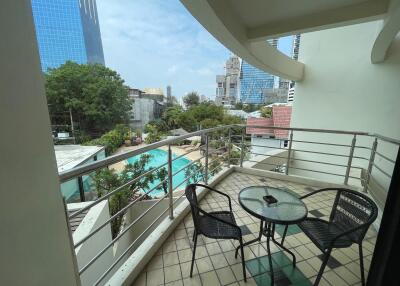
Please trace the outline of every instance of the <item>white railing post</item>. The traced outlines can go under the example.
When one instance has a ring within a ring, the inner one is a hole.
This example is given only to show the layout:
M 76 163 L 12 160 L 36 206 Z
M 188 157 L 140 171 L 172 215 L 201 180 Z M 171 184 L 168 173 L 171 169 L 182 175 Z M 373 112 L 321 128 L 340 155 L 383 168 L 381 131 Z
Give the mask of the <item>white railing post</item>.
M 292 145 L 293 135 L 293 130 L 290 130 L 289 141 L 289 146 L 288 151 L 287 162 L 285 172 L 285 173 L 287 176 L 289 172 L 289 168 L 291 156 Z
M 169 199 L 169 218 L 172 219 L 174 218 L 173 211 L 173 180 L 172 173 L 173 175 L 172 166 L 172 154 L 171 145 L 168 145 L 168 181 L 169 191 L 168 195 Z
M 356 142 L 356 134 L 354 134 L 354 137 L 353 137 L 350 149 L 350 152 L 348 160 L 344 182 L 345 185 L 348 185 L 348 182 L 351 169 L 353 156 L 354 155 L 354 151 Z
M 206 144 L 205 153 L 205 163 L 204 180 L 205 184 L 208 184 L 208 171 L 209 149 L 209 139 L 208 134 L 206 134 L 205 139 L 205 146 Z
M 233 129 L 229 128 L 228 133 L 228 149 L 227 147 L 228 155 L 228 167 L 230 167 L 231 157 L 231 142 L 232 130 Z
M 370 179 L 374 162 L 375 154 L 377 149 L 378 141 L 376 136 L 372 146 L 369 163 L 366 176 L 366 179 L 365 179 L 363 191 L 366 192 L 367 192 L 368 188 L 368 186 Z
M 245 140 L 246 128 L 245 126 L 242 130 L 241 145 L 240 163 L 240 167 L 243 167 L 244 154 L 245 144 Z

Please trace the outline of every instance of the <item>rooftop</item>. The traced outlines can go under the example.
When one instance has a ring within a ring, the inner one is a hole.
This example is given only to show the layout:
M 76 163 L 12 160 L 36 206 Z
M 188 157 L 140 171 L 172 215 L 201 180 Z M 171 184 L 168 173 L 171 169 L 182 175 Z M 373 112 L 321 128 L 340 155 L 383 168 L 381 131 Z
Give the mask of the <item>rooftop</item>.
M 93 146 L 71 145 L 55 145 L 54 148 L 57 162 L 58 172 L 61 172 L 69 170 L 83 163 L 95 155 L 99 152 L 104 149 L 104 146 Z

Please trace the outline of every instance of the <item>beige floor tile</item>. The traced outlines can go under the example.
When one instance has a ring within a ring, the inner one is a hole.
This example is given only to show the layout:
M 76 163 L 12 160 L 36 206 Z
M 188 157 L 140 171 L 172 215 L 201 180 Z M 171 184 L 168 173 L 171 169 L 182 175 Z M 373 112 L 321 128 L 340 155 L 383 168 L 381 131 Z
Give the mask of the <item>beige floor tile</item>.
M 341 266 L 333 270 L 344 280 L 349 284 L 351 285 L 355 283 L 360 282 L 360 279 L 356 276 L 349 270 L 344 266 Z
M 179 264 L 179 261 L 177 252 L 173 252 L 164 254 L 163 253 L 164 267 L 173 265 L 178 264 Z
M 209 257 L 203 257 L 205 258 L 198 259 L 195 261 L 197 266 L 198 270 L 199 273 L 203 273 L 208 271 L 213 270 L 213 266 L 211 261 Z
M 147 274 L 147 286 L 153 286 L 160 285 L 164 284 L 164 273 L 163 269 L 158 269 L 156 270 L 148 271 Z
M 189 262 L 180 263 L 182 277 L 185 278 L 190 277 L 190 275 L 191 261 Z M 194 263 L 193 272 L 193 277 L 197 275 L 198 274 L 197 267 L 196 263 Z
M 179 250 L 178 253 L 179 262 L 181 263 L 191 261 L 192 259 L 192 250 L 190 249 L 185 249 L 183 250 Z
M 187 278 L 183 279 L 184 286 L 202 286 L 201 280 L 199 276 L 194 276 L 191 278 Z
M 210 271 L 202 274 L 200 274 L 201 280 L 203 285 L 220 285 L 220 283 L 218 279 L 217 275 L 215 271 Z
M 344 286 L 348 285 L 338 274 L 333 271 L 325 271 L 323 275 L 324 279 L 326 279 L 331 285 L 338 286 Z
M 165 284 L 167 286 L 183 286 L 184 284 L 183 285 L 183 280 L 179 280 L 175 281 Z
M 219 280 L 222 285 L 225 285 L 230 284 L 236 281 L 234 274 L 229 266 L 227 267 L 216 270 Z
M 210 256 L 210 258 L 214 267 L 214 269 L 222 268 L 228 266 L 228 263 L 225 257 L 221 252 L 220 254 L 218 254 Z
M 215 242 L 208 244 L 206 244 L 206 247 L 209 255 L 212 255 L 221 253 L 222 251 L 218 243 L 215 240 Z
M 171 281 L 181 280 L 182 277 L 181 273 L 181 269 L 179 265 L 179 264 L 177 265 L 169 266 L 164 268 L 165 282 L 166 283 L 173 282 Z
M 147 266 L 147 271 L 158 269 L 163 267 L 163 259 L 162 255 L 157 255 L 159 256 L 154 256 L 151 260 Z

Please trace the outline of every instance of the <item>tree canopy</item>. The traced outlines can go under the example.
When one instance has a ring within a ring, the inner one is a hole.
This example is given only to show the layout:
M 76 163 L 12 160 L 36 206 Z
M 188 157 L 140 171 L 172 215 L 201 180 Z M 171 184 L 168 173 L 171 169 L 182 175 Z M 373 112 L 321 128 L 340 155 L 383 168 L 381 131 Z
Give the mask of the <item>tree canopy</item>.
M 184 96 L 183 100 L 186 107 L 188 108 L 192 106 L 197 105 L 200 103 L 200 97 L 198 93 L 194 91 L 193 91 Z
M 51 69 L 45 74 L 46 88 L 46 94 L 49 107 L 50 116 L 65 113 L 71 111 L 74 122 L 78 122 L 80 130 L 88 134 L 104 133 L 112 129 L 117 123 L 125 123 L 128 121 L 131 108 L 131 102 L 128 96 L 128 87 L 124 85 L 124 81 L 118 73 L 100 64 L 79 64 L 69 61 L 57 68 Z M 56 122 L 52 124 L 66 124 Z

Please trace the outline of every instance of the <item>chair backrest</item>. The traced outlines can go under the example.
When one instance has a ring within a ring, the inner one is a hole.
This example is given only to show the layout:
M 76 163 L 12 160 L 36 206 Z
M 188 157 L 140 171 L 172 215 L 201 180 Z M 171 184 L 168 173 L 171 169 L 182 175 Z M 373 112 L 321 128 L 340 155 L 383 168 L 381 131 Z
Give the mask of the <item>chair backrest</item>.
M 343 189 L 338 189 L 331 215 L 329 220 L 344 231 L 346 231 L 359 226 L 365 223 L 365 227 L 360 228 L 359 230 L 350 234 L 349 237 L 355 242 L 360 242 L 364 237 L 369 227 L 376 219 L 378 212 L 377 206 L 372 199 L 363 194 L 351 190 Z
M 190 204 L 191 208 L 192 215 L 194 224 L 196 230 L 198 230 L 198 220 L 199 216 L 198 203 L 196 192 L 196 185 L 194 184 L 189 184 L 185 189 L 185 193 L 186 197 Z

